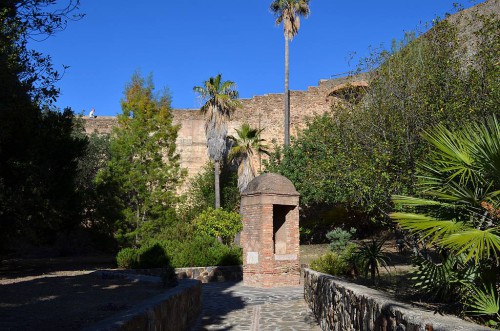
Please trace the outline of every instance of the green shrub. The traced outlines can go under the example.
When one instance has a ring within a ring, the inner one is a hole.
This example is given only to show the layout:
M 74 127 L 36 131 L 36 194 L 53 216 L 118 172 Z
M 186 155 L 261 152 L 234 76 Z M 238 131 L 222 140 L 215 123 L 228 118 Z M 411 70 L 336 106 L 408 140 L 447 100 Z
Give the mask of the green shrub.
M 356 228 L 352 228 L 348 231 L 346 231 L 341 228 L 334 228 L 334 229 L 326 234 L 327 239 L 331 240 L 330 241 L 330 247 L 331 251 L 339 252 L 345 249 L 348 244 L 349 241 L 356 232 Z
M 118 252 L 118 253 L 116 257 L 117 265 L 119 268 L 129 269 L 138 267 L 137 266 L 137 250 L 132 248 L 124 248 Z
M 221 238 L 223 242 L 228 245 L 232 243 L 236 234 L 241 231 L 243 227 L 242 224 L 241 217 L 238 213 L 225 211 L 222 208 L 214 209 L 210 207 L 201 213 L 193 222 L 197 233 L 201 235 L 210 236 L 217 238 Z
M 163 286 L 164 287 L 168 288 L 176 286 L 178 282 L 177 276 L 175 272 L 175 269 L 169 262 L 161 275 L 161 278 Z
M 149 244 L 144 246 L 143 246 L 137 250 L 137 268 L 159 268 L 164 267 L 170 264 L 169 259 L 164 248 L 160 242 L 153 242 Z
M 237 265 L 242 264 L 241 249 L 234 247 L 229 247 L 221 243 L 215 238 L 207 236 L 198 236 L 194 238 L 180 243 L 178 247 L 171 247 L 166 251 L 172 254 L 172 264 L 176 267 L 212 266 L 221 265 Z
M 356 244 L 350 243 L 340 252 L 336 251 L 329 252 L 314 260 L 310 263 L 310 268 L 316 271 L 332 275 L 346 275 L 356 274 L 357 272 L 354 262 L 355 261 L 354 256 L 357 247 Z

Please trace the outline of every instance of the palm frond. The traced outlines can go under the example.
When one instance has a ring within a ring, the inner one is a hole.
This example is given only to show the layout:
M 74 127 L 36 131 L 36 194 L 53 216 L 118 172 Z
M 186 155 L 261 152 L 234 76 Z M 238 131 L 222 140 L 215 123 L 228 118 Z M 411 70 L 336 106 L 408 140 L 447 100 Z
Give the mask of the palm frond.
M 454 233 L 462 231 L 465 226 L 463 222 L 459 222 L 452 220 L 439 220 L 432 217 L 420 214 L 408 213 L 391 213 L 390 216 L 394 221 L 397 221 L 402 228 L 411 232 L 422 236 L 422 239 L 429 239 L 433 242 L 435 242 L 442 238 Z
M 481 259 L 493 256 L 498 259 L 500 251 L 500 237 L 495 232 L 499 228 L 491 228 L 486 230 L 476 229 L 469 229 L 451 234 L 450 236 L 442 240 L 441 244 L 446 247 L 455 251 L 459 254 L 466 253 L 466 262 L 472 260 L 477 264 L 478 264 Z
M 500 313 L 500 298 L 496 292 L 493 286 L 489 285 L 485 285 L 484 287 L 480 288 L 472 286 L 470 288 L 472 294 L 466 302 L 466 305 L 472 309 L 467 312 L 474 314 L 481 315 L 496 315 Z

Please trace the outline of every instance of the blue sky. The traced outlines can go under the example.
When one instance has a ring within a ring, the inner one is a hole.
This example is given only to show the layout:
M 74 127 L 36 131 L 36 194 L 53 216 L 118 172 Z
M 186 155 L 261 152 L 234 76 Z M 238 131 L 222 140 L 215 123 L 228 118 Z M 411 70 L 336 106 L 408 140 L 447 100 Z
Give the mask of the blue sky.
M 143 1 L 121 0 L 81 0 L 81 11 L 87 15 L 82 20 L 70 23 L 66 30 L 42 42 L 32 43 L 32 47 L 52 56 L 54 67 L 61 71 L 63 65 L 71 66 L 58 84 L 61 94 L 56 105 L 61 108 L 71 106 L 75 112 L 87 114 L 93 106 L 98 116 L 115 115 L 121 112 L 120 103 L 125 85 L 137 69 L 144 75 L 152 73 L 157 90 L 168 88 L 172 96 L 172 105 L 176 108 L 199 108 L 200 101 L 191 89 L 220 72 L 224 80 L 235 81 L 241 98 L 270 93 L 282 93 L 284 86 L 284 41 L 282 27 L 275 26 L 273 16 L 269 11 L 270 0 L 243 1 L 239 0 L 147 0 Z M 364 0 L 352 1 L 310 0 L 311 16 L 302 22 L 299 33 L 290 45 L 290 90 L 303 90 L 335 75 L 355 69 L 359 58 L 368 55 L 371 47 L 389 46 L 393 39 L 402 39 L 404 32 L 424 28 L 424 23 L 453 10 L 453 0 L 434 0 L 380 1 Z M 470 7 L 472 3 L 463 1 L 464 8 Z M 355 52 L 355 60 L 349 60 Z

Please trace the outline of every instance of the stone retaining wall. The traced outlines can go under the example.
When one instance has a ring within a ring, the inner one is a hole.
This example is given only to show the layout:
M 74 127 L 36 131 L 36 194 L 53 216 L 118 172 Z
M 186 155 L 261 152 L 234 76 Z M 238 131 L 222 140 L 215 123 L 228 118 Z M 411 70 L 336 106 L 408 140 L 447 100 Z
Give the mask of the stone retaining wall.
M 309 269 L 304 269 L 304 295 L 306 301 L 318 320 L 323 330 L 349 331 L 354 330 L 361 330 L 366 331 L 370 330 L 413 331 L 483 331 L 491 329 L 466 322 L 456 317 L 440 315 L 414 307 L 408 304 L 397 302 L 382 292 L 359 285 L 350 283 L 336 277 L 320 273 Z
M 100 322 L 91 327 L 85 329 L 86 331 L 137 330 L 161 330 L 170 331 L 189 330 L 190 326 L 196 321 L 201 311 L 201 285 L 199 281 L 190 280 L 186 279 L 179 282 L 179 285 L 158 296 L 150 299 L 128 310 L 111 317 Z
M 199 267 L 177 268 L 175 269 L 178 279 L 192 279 L 201 281 L 202 283 L 232 281 L 241 281 L 243 278 L 243 270 L 241 265 L 239 266 L 215 266 Z M 115 276 L 121 274 L 126 275 L 126 277 L 130 277 L 132 275 L 139 275 L 159 277 L 164 272 L 164 268 L 152 268 L 148 269 L 138 269 L 114 270 L 113 273 Z
M 201 267 L 179 268 L 175 268 L 178 279 L 182 279 L 186 278 L 198 280 L 204 283 L 213 282 L 236 281 L 241 281 L 243 276 L 242 266 L 211 266 L 207 267 Z

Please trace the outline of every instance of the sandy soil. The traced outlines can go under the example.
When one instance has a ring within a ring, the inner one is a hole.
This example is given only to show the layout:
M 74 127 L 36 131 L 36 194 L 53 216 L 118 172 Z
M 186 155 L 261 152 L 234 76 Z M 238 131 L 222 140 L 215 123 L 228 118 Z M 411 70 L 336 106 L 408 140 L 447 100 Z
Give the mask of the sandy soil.
M 121 279 L 104 279 L 94 272 L 95 266 L 99 267 L 107 263 L 100 264 L 95 261 L 83 261 L 64 259 L 42 259 L 38 260 L 11 260 L 0 262 L 0 330 L 78 330 L 130 307 L 165 291 L 159 284 L 146 283 Z M 80 266 L 87 267 L 81 271 Z

